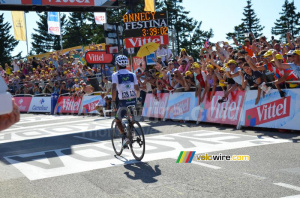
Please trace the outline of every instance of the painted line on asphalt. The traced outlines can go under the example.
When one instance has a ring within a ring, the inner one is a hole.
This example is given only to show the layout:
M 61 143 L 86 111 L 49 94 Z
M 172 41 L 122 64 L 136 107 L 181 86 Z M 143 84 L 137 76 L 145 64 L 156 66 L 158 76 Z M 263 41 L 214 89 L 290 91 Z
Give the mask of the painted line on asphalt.
M 274 185 L 276 185 L 290 189 L 298 191 L 300 191 L 300 187 L 288 184 L 284 183 L 274 183 Z
M 221 167 L 208 164 L 200 162 L 192 161 L 191 163 L 202 166 L 213 169 L 217 169 L 215 170 L 220 169 L 221 169 Z
M 77 138 L 91 141 L 96 142 L 102 141 L 101 140 L 89 138 L 78 136 L 74 136 L 72 137 Z
M 92 121 L 96 120 L 94 118 L 92 119 L 87 119 L 74 121 L 62 122 L 57 123 L 45 124 L 32 126 L 22 127 L 22 130 L 27 129 L 39 128 L 43 128 L 47 126 L 51 126 L 55 125 L 55 126 L 63 124 L 77 123 L 79 122 L 84 123 Z M 20 130 L 20 128 L 12 128 L 10 129 L 5 130 L 1 133 L 9 132 L 17 130 Z M 94 122 L 90 122 L 92 123 Z
M 281 198 L 300 198 L 300 194 L 296 195 L 295 195 L 284 197 Z
M 247 173 L 243 173 L 243 174 L 256 178 L 262 180 L 267 178 L 265 177 L 264 177 L 252 174 Z
M 40 116 L 42 117 L 29 117 L 31 118 L 25 117 L 24 116 L 23 120 L 21 116 L 21 120 L 13 126 L 23 125 L 23 124 L 39 122 L 48 121 L 58 120 L 65 119 L 72 119 L 75 117 L 73 116 L 46 116 L 48 117 L 44 116 Z M 33 118 L 35 119 L 32 119 Z M 40 119 L 37 119 L 38 118 Z

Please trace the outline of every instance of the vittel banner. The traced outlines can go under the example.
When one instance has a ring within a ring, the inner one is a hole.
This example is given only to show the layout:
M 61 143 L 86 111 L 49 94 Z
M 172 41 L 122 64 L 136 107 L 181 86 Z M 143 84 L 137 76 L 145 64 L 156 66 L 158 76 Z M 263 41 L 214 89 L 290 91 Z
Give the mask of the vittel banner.
M 205 99 L 200 105 L 199 121 L 204 122 L 208 122 L 225 124 L 236 125 L 238 124 L 245 96 L 245 92 L 243 91 L 237 91 L 231 92 L 231 93 L 228 97 L 228 98 L 227 102 L 219 103 L 218 104 L 218 100 L 222 98 L 224 96 L 224 92 L 222 91 L 217 91 L 210 101 L 206 96 Z M 211 92 L 208 93 L 211 94 Z
M 165 115 L 165 118 L 168 119 L 187 120 L 192 121 L 196 121 L 198 120 L 199 112 L 199 106 L 197 106 L 197 99 L 195 96 L 195 92 L 184 92 L 178 93 L 180 92 L 176 92 L 171 94 L 170 93 L 167 108 Z
M 56 105 L 54 112 L 57 113 L 73 113 L 78 114 L 82 100 L 82 97 L 74 97 L 64 96 L 60 96 Z
M 80 114 L 99 114 L 99 112 L 95 109 L 98 103 L 101 98 L 101 96 L 99 95 L 95 96 L 84 96 L 83 99 L 79 113 Z
M 167 105 L 168 103 L 169 93 L 161 93 L 157 94 L 157 98 L 155 98 L 153 94 L 147 94 L 146 97 L 142 114 L 142 116 L 146 117 L 157 118 L 164 118 L 166 110 Z
M 271 128 L 283 129 L 298 130 L 300 129 L 299 125 L 300 121 L 300 89 L 288 89 L 283 91 L 287 92 L 285 98 L 281 98 L 277 90 L 273 90 L 263 98 L 261 96 L 259 103 L 255 106 L 255 102 L 257 94 L 257 90 L 252 90 L 248 92 L 246 97 L 244 106 L 242 114 L 241 125 L 244 126 L 258 127 Z
M 35 112 L 46 113 L 50 113 L 51 111 L 51 97 L 33 97 L 30 104 L 28 111 L 29 112 Z

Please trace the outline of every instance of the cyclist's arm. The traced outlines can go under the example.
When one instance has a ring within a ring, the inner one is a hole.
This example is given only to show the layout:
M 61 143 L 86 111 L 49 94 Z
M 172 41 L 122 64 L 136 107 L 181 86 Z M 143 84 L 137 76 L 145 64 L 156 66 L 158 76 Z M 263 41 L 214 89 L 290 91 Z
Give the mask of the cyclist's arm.
M 117 87 L 116 83 L 113 83 L 112 86 L 112 101 L 116 101 L 116 87 Z

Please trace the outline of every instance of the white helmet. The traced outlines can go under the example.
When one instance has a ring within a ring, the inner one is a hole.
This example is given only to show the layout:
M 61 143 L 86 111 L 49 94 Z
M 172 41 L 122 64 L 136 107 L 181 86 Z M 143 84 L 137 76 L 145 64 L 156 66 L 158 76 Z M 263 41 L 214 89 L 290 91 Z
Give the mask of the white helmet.
M 126 67 L 128 64 L 128 58 L 124 55 L 119 55 L 117 56 L 115 61 L 116 65 L 119 65 L 121 67 Z

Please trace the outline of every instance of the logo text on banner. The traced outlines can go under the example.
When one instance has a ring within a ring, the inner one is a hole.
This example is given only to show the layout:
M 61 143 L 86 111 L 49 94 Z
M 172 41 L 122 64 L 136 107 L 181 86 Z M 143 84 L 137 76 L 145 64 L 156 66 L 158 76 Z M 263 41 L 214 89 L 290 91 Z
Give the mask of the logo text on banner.
M 200 112 L 199 121 L 205 122 L 209 122 L 226 124 L 237 125 L 239 120 L 239 116 L 241 112 L 244 99 L 245 95 L 245 91 L 237 91 L 231 92 L 228 98 L 227 102 L 222 103 L 218 103 L 218 100 L 222 98 L 225 92 L 221 91 L 217 91 L 210 101 L 206 99 L 200 104 Z M 208 93 L 211 94 L 211 92 Z
M 28 112 L 29 107 L 32 99 L 32 97 L 14 97 L 15 102 L 19 108 L 20 112 Z
M 146 44 L 147 43 L 153 42 L 158 43 L 164 45 L 170 44 L 169 43 L 169 39 L 168 35 L 162 35 L 158 36 L 142 37 L 138 37 L 126 38 L 125 40 L 125 44 L 126 48 L 133 48 L 140 47 Z
M 57 104 L 55 108 L 55 113 L 78 113 L 81 104 L 82 98 L 80 97 L 74 97 L 64 96 L 60 96 L 58 100 Z
M 108 54 L 104 51 L 88 51 L 85 56 L 86 62 L 90 64 L 106 64 L 111 63 L 113 59 L 113 55 L 112 54 Z
M 164 118 L 168 101 L 169 95 L 169 93 L 159 93 L 161 94 L 157 94 L 158 100 L 152 95 L 154 94 L 147 94 L 146 97 L 142 114 L 145 117 L 160 118 Z

